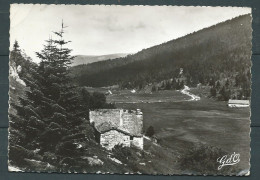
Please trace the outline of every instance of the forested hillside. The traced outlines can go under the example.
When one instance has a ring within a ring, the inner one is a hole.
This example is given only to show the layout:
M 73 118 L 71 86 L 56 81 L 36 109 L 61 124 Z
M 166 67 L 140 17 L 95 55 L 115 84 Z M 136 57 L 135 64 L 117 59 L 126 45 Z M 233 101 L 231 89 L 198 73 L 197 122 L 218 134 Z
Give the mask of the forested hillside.
M 184 83 L 190 86 L 195 86 L 200 83 L 203 85 L 211 85 L 211 95 L 214 97 L 221 93 L 220 100 L 226 100 L 230 98 L 246 99 L 250 97 L 250 80 L 251 76 L 250 71 L 251 63 L 250 59 L 251 55 L 251 15 L 244 15 L 233 19 L 182 37 L 141 51 L 133 55 L 128 55 L 127 57 L 93 63 L 86 65 L 82 65 L 71 68 L 71 74 L 75 77 L 80 86 L 89 86 L 98 87 L 119 84 L 121 88 L 137 88 L 141 89 L 151 83 L 157 83 L 166 80 L 175 79 L 168 82 L 173 89 L 177 77 L 179 76 L 180 68 L 183 68 L 183 76 L 186 78 Z

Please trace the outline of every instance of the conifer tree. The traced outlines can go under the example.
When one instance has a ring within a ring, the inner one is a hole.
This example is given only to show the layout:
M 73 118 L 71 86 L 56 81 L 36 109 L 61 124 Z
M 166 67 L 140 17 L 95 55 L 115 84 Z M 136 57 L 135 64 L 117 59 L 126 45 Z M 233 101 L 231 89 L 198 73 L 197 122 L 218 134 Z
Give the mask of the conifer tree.
M 26 70 L 22 79 L 26 84 L 25 96 L 19 97 L 19 102 L 11 103 L 11 107 L 17 112 L 10 115 L 10 136 L 9 159 L 16 161 L 17 166 L 22 167 L 25 158 L 37 160 L 43 160 L 58 167 L 60 163 L 64 161 L 72 156 L 80 157 L 82 152 L 78 149 L 76 144 L 86 141 L 86 128 L 93 134 L 90 127 L 86 121 L 88 117 L 88 108 L 94 108 L 107 107 L 105 96 L 103 94 L 95 93 L 91 95 L 86 91 L 78 93 L 76 87 L 72 84 L 72 80 L 69 75 L 69 65 L 74 58 L 71 54 L 71 49 L 66 48 L 66 44 L 71 41 L 65 41 L 63 37 L 65 27 L 62 22 L 61 30 L 53 33 L 59 37 L 56 39 L 49 38 L 41 51 L 36 53 L 37 57 L 41 60 L 39 65 L 26 60 L 26 58 L 21 58 L 21 62 L 22 68 Z M 12 61 L 16 62 L 18 55 L 22 57 L 17 41 L 14 45 L 14 49 L 11 53 Z M 64 168 L 62 164 L 60 168 Z M 49 158 L 51 154 L 52 158 Z
M 15 66 L 16 68 L 17 64 L 19 64 L 22 58 L 20 47 L 17 40 L 15 40 L 12 51 L 10 53 L 10 63 L 14 66 Z
M 69 71 L 68 69 L 71 62 L 74 58 L 70 54 L 72 50 L 65 47 L 70 41 L 64 41 L 64 29 L 66 28 L 62 22 L 62 27 L 60 31 L 53 33 L 58 36 L 58 39 L 52 40 L 54 39 L 49 39 L 41 52 L 36 53 L 41 60 L 40 67 L 40 71 L 45 75 L 43 81 L 43 86 L 45 86 L 45 91 L 46 95 L 56 102 L 61 106 L 66 109 L 67 112 L 74 112 L 78 107 L 77 100 L 77 95 L 75 92 L 75 86 L 72 85 L 72 80 L 69 75 Z
M 210 88 L 210 94 L 212 97 L 216 97 L 217 94 L 215 86 L 214 86 Z
M 41 86 L 37 80 L 39 77 L 36 64 L 28 61 L 22 56 L 21 56 L 17 40 L 14 45 L 14 48 L 11 52 L 10 61 L 16 64 L 21 64 L 22 69 L 30 69 L 30 73 L 24 71 L 23 76 L 19 77 L 26 83 L 26 87 L 21 87 L 24 85 L 20 85 L 20 87 L 25 91 L 24 96 L 19 96 L 18 100 L 10 100 L 9 118 L 10 126 L 9 131 L 10 135 L 9 142 L 9 159 L 11 164 L 22 167 L 25 165 L 25 158 L 32 159 L 37 159 L 37 154 L 32 152 L 41 148 L 38 142 L 38 138 L 40 137 L 44 130 L 46 126 L 43 116 L 44 109 L 51 110 L 42 103 L 50 100 L 46 99 L 41 91 Z M 18 82 L 14 79 L 10 79 L 11 81 L 10 83 L 18 86 Z M 14 97 L 14 94 L 11 90 L 10 92 Z
M 221 86 L 219 81 L 217 81 L 216 86 L 216 90 L 219 90 Z
M 165 89 L 168 90 L 172 89 L 171 88 L 171 85 L 169 81 L 166 81 Z
M 48 113 L 48 117 L 50 121 L 48 128 L 43 132 L 44 136 L 40 139 L 43 146 L 47 147 L 51 147 L 50 151 L 55 151 L 56 153 L 61 155 L 65 155 L 64 148 L 65 145 L 71 144 L 71 148 L 75 146 L 72 144 L 84 140 L 84 136 L 78 136 L 81 132 L 82 128 L 82 124 L 88 114 L 88 108 L 84 108 L 80 103 L 80 99 L 78 95 L 77 90 L 72 83 L 72 79 L 69 75 L 69 66 L 74 57 L 70 55 L 72 50 L 67 48 L 66 45 L 71 41 L 65 41 L 64 39 L 65 27 L 63 23 L 60 31 L 53 33 L 59 38 L 55 39 L 50 38 L 47 42 L 42 51 L 36 53 L 41 60 L 38 72 L 42 75 L 41 79 L 41 83 L 44 95 L 53 101 L 52 108 L 55 110 Z M 50 143 L 50 139 L 52 140 Z

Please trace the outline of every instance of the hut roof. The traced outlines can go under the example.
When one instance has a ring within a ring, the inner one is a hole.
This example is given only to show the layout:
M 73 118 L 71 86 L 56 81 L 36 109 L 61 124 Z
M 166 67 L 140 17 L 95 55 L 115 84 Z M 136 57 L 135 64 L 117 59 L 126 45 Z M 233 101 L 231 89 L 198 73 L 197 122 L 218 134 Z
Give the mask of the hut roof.
M 250 104 L 249 100 L 235 100 L 231 99 L 227 102 L 230 104 L 238 104 L 249 105 Z
M 104 133 L 109 131 L 112 130 L 116 130 L 123 133 L 131 136 L 135 136 L 137 137 L 142 136 L 142 125 L 138 122 L 141 120 L 138 120 L 137 115 L 142 115 L 141 109 L 137 109 L 137 111 L 133 110 L 113 109 L 97 109 L 99 110 L 90 111 L 90 122 L 94 124 L 95 129 L 100 133 Z M 129 121 L 132 123 L 128 124 L 124 124 L 123 121 Z

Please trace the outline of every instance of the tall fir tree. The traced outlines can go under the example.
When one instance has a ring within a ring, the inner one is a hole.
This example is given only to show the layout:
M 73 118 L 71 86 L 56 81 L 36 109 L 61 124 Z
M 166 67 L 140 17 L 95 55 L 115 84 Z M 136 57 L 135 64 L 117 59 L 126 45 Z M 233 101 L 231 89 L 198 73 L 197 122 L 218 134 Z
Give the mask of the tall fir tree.
M 31 159 L 34 162 L 49 163 L 59 169 L 63 169 L 73 165 L 68 160 L 72 157 L 80 158 L 84 150 L 82 148 L 78 148 L 78 144 L 83 144 L 94 139 L 93 134 L 93 130 L 88 121 L 88 110 L 92 108 L 113 108 L 113 106 L 106 104 L 106 99 L 104 95 L 99 93 L 90 94 L 85 90 L 80 91 L 73 85 L 72 80 L 69 75 L 69 66 L 74 57 L 70 55 L 72 50 L 65 47 L 70 41 L 64 41 L 64 24 L 62 23 L 61 30 L 53 33 L 59 37 L 56 39 L 49 38 L 41 51 L 36 53 L 37 57 L 41 60 L 38 65 L 30 61 L 25 57 L 21 53 L 18 42 L 15 42 L 13 51 L 11 53 L 11 62 L 21 65 L 24 72 L 21 78 L 25 83 L 24 92 L 25 95 L 18 98 L 10 104 L 13 113 L 9 113 L 10 119 L 10 134 L 9 157 L 10 163 L 15 166 L 23 168 Z
M 83 134 L 81 133 L 83 128 L 83 124 L 88 114 L 88 109 L 83 107 L 80 103 L 80 98 L 77 91 L 76 87 L 73 85 L 71 77 L 69 75 L 69 66 L 74 57 L 70 55 L 72 50 L 65 46 L 71 41 L 64 41 L 64 29 L 66 28 L 62 22 L 62 26 L 60 31 L 53 33 L 59 38 L 55 39 L 50 38 L 47 42 L 42 51 L 36 53 L 41 61 L 39 67 L 39 74 L 42 74 L 41 83 L 44 95 L 56 103 L 52 107 L 54 111 L 48 113 L 48 117 L 50 121 L 49 127 L 44 133 L 41 140 L 42 146 L 48 146 L 53 145 L 51 151 L 54 151 L 61 156 L 66 154 L 64 146 L 69 144 L 75 148 L 74 144 L 85 140 Z M 50 138 L 53 139 L 52 143 L 48 142 Z M 59 132 L 58 136 L 56 132 Z M 76 148 L 74 153 L 76 154 Z

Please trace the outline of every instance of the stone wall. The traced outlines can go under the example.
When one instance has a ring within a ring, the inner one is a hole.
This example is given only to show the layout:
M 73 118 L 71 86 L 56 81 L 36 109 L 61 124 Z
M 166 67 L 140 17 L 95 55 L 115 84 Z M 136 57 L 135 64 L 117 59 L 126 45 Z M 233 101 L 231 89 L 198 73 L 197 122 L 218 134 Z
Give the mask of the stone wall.
M 143 130 L 143 115 L 140 109 L 134 110 L 112 109 L 98 109 L 100 110 L 90 111 L 89 118 L 90 116 L 90 122 L 93 123 L 97 131 L 98 136 L 96 136 L 98 142 L 104 147 L 110 150 L 116 145 L 119 144 L 130 147 L 131 144 L 143 150 L 143 136 L 142 138 Z
M 123 110 L 121 114 L 121 120 L 123 129 L 126 129 L 130 134 L 137 135 L 142 135 L 143 127 L 143 114 L 142 116 L 141 112 L 125 110 Z
M 131 147 L 133 145 L 141 149 L 143 149 L 143 137 L 133 137 L 133 140 L 131 140 Z
M 118 144 L 122 144 L 124 146 L 130 147 L 130 137 L 129 135 L 125 135 L 124 133 L 119 132 L 116 130 L 111 130 L 109 131 L 104 133 L 100 135 L 100 144 L 107 149 L 110 150 L 116 145 Z

